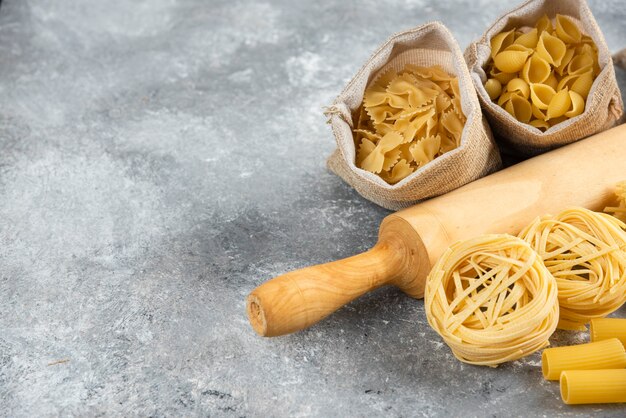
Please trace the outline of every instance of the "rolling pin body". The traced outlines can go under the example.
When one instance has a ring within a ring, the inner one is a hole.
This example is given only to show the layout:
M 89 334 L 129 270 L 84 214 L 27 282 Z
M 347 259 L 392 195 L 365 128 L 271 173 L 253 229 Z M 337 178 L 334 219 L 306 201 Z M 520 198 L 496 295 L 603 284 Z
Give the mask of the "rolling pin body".
M 602 210 L 612 199 L 614 184 L 626 179 L 626 125 L 622 125 L 581 141 L 531 159 L 476 181 L 449 193 L 387 216 L 381 224 L 378 243 L 370 251 L 349 258 L 288 273 L 260 285 L 248 296 L 247 311 L 253 328 L 262 336 L 276 336 L 303 329 L 317 322 L 350 301 L 369 291 L 388 284 L 397 286 L 411 296 L 417 298 L 423 297 L 425 281 L 431 267 L 452 243 L 487 233 L 503 233 L 516 234 L 537 216 L 558 212 L 570 206 L 579 206 L 594 210 Z

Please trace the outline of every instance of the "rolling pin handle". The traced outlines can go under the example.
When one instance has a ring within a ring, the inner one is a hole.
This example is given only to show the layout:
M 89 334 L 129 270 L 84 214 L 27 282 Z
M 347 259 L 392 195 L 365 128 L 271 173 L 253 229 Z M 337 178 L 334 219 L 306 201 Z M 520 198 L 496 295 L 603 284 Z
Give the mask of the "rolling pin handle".
M 345 259 L 306 268 L 284 274 L 264 283 L 252 291 L 247 300 L 247 313 L 252 327 L 261 336 L 278 336 L 304 329 L 316 323 L 353 300 L 370 291 L 385 285 L 396 285 L 413 297 L 422 297 L 423 287 L 423 280 L 428 270 L 428 259 L 421 250 L 421 242 L 415 233 L 407 238 L 405 225 L 398 224 L 396 229 L 391 222 L 392 227 L 381 230 L 378 243 L 368 251 Z

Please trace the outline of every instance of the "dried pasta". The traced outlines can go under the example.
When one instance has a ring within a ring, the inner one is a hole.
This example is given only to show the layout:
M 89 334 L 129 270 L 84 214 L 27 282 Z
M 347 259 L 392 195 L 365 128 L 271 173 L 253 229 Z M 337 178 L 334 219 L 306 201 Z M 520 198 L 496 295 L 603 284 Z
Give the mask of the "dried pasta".
M 436 263 L 427 279 L 425 290 L 425 308 L 429 324 L 445 341 L 459 360 L 472 364 L 493 366 L 528 355 L 548 345 L 548 339 L 556 328 L 559 312 L 556 283 L 543 264 L 537 253 L 525 241 L 509 235 L 485 235 L 452 245 Z
M 546 216 L 537 218 L 520 233 L 520 237 L 529 243 L 540 255 L 549 271 L 556 279 L 560 309 L 559 328 L 583 330 L 590 319 L 603 317 L 617 310 L 626 300 L 626 233 L 623 229 L 626 225 L 614 217 L 582 208 L 571 208 L 555 216 Z
M 582 33 L 575 22 L 567 16 L 557 14 L 553 21 L 546 15 L 538 20 L 534 28 L 525 27 L 512 29 L 498 34 L 491 39 L 491 58 L 486 67 L 487 79 L 484 86 L 489 97 L 518 121 L 529 124 L 542 131 L 570 118 L 576 117 L 584 112 L 585 102 L 595 78 L 600 72 L 597 47 L 590 37 Z
M 542 354 L 542 372 L 545 379 L 550 380 L 558 380 L 562 371 L 569 370 L 586 370 L 605 369 L 622 368 L 626 367 L 626 352 L 624 347 L 618 339 L 613 338 L 607 340 L 583 344 L 545 349 Z
M 567 404 L 588 404 L 611 403 L 622 403 L 626 402 L 626 369 L 612 369 L 608 370 L 570 370 L 562 372 L 560 378 L 560 389 L 562 400 Z
M 604 211 L 612 214 L 617 218 L 626 223 L 626 180 L 617 184 L 615 192 L 618 200 L 618 206 L 608 207 L 605 208 Z
M 399 74 L 391 70 L 378 77 L 365 91 L 363 103 L 357 113 L 357 122 L 354 128 L 356 153 L 355 163 L 358 167 L 378 175 L 389 184 L 395 184 L 429 162 L 460 145 L 462 132 L 466 119 L 461 109 L 459 88 L 457 78 L 447 74 L 440 66 L 424 67 L 408 65 Z
M 617 338 L 626 347 L 626 318 L 599 318 L 591 320 L 590 325 L 590 337 L 591 341 L 600 341 L 612 338 Z

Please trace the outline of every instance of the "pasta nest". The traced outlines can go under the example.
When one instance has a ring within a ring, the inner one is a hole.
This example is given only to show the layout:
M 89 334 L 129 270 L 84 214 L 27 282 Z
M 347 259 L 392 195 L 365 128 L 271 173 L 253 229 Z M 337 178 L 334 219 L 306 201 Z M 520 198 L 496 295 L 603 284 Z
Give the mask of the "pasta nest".
M 560 309 L 559 328 L 566 329 L 585 330 L 585 326 L 591 319 L 603 317 L 617 310 L 626 300 L 626 237 L 625 224 L 614 217 L 582 208 L 571 208 L 555 216 L 545 216 L 536 219 L 520 233 L 520 237 L 527 241 L 540 255 L 549 271 L 556 279 Z
M 523 357 L 549 345 L 548 339 L 556 328 L 559 315 L 556 283 L 542 262 L 540 257 L 524 240 L 508 235 L 486 235 L 453 244 L 436 263 L 427 279 L 425 291 L 425 308 L 429 324 L 445 341 L 459 360 L 472 364 L 493 366 Z
M 605 212 L 610 213 L 622 221 L 626 222 L 626 180 L 617 184 L 615 192 L 618 200 L 618 206 L 614 207 L 609 207 L 605 208 Z

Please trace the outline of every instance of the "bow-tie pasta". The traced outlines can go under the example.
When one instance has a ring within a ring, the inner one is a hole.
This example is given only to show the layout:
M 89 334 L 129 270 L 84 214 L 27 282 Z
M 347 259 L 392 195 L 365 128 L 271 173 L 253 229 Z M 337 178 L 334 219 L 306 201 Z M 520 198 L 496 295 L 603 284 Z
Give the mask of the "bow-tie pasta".
M 543 131 L 563 121 L 581 114 L 585 108 L 585 102 L 595 78 L 600 72 L 597 47 L 589 36 L 582 34 L 575 22 L 566 16 L 557 14 L 553 22 L 546 14 L 536 24 L 534 28 L 515 28 L 497 35 L 491 39 L 491 57 L 486 69 L 488 78 L 484 86 L 490 98 L 520 122 L 527 123 Z
M 462 132 L 466 119 L 461 109 L 459 86 L 457 78 L 447 74 L 440 66 L 422 67 L 408 64 L 400 73 L 390 70 L 379 77 L 365 92 L 363 101 L 355 126 L 356 166 L 379 175 L 384 180 L 390 184 L 395 184 L 437 157 L 459 146 Z

